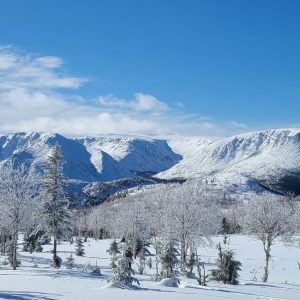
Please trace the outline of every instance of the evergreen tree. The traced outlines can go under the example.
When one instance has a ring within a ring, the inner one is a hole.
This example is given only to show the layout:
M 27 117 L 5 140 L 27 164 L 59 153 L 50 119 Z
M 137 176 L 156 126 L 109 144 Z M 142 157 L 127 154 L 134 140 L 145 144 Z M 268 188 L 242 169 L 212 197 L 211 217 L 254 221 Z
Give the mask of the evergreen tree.
M 113 269 L 117 267 L 116 263 L 121 252 L 119 248 L 119 246 L 118 244 L 114 239 L 110 245 L 109 250 L 108 248 L 107 252 L 111 257 L 111 261 L 110 268 Z
M 79 256 L 84 256 L 85 253 L 84 248 L 83 242 L 81 237 L 78 237 L 76 240 L 76 249 L 75 247 L 76 255 Z
M 171 278 L 176 276 L 175 267 L 180 263 L 177 257 L 178 253 L 178 250 L 176 249 L 174 241 L 171 240 L 162 245 L 160 251 L 160 261 L 162 266 L 161 275 L 164 278 Z
M 135 273 L 134 272 L 130 266 L 130 259 L 126 257 L 123 257 L 118 259 L 116 266 L 113 270 L 114 274 L 114 275 L 109 281 L 117 285 L 122 287 L 126 287 L 130 286 L 134 282 L 136 282 L 139 286 L 139 282 L 135 277 L 131 276 Z
M 62 239 L 70 238 L 72 232 L 70 220 L 70 213 L 67 208 L 68 204 L 64 191 L 65 180 L 63 176 L 63 156 L 62 156 L 60 147 L 57 143 L 53 148 L 48 158 L 48 161 L 45 167 L 45 172 L 42 183 L 43 189 L 42 197 L 43 197 L 42 211 L 43 219 L 43 227 L 49 235 L 53 236 L 53 267 L 60 267 L 61 259 L 57 255 L 57 242 Z
M 74 263 L 75 261 L 73 257 L 72 252 L 69 257 L 66 258 L 66 262 L 64 263 L 66 268 L 68 269 L 72 269 L 74 267 Z
M 28 231 L 24 234 L 24 238 L 23 251 L 32 253 L 33 252 L 42 252 L 43 248 L 42 249 L 42 244 L 47 244 L 45 243 L 49 242 L 49 236 L 48 238 L 45 234 L 45 231 L 41 230 L 37 229 L 39 228 L 30 227 Z
M 233 260 L 235 255 L 233 250 L 227 250 L 223 251 L 220 243 L 218 246 L 219 253 L 219 257 L 217 261 L 217 266 L 218 268 L 211 271 L 212 279 L 217 281 L 221 281 L 225 284 L 234 284 L 232 285 L 238 284 L 238 277 L 239 277 L 238 273 L 241 269 L 241 264 L 239 261 Z
M 30 234 L 30 232 L 26 232 L 24 235 L 24 239 L 23 237 L 24 242 L 23 247 L 23 251 L 26 252 L 32 253 L 34 251 L 35 245 L 35 239 Z
M 17 258 L 15 255 L 16 255 L 16 251 L 14 243 L 14 240 L 12 239 L 7 243 L 6 250 L 8 260 L 9 264 L 13 267 L 18 267 L 22 264 L 21 263 Z
M 194 275 L 193 270 L 194 266 L 196 266 L 198 262 L 198 260 L 197 255 L 193 252 L 192 252 L 189 257 L 187 261 L 186 266 L 188 269 L 187 277 L 188 275 L 188 277 L 192 277 Z

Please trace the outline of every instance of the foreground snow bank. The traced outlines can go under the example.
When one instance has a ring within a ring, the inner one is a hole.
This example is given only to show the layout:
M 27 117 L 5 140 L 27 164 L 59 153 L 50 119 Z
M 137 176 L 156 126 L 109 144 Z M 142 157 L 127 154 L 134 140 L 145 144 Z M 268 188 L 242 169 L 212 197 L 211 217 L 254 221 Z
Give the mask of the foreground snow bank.
M 31 299 L 56 300 L 80 300 L 84 299 L 92 300 L 96 299 L 109 300 L 131 299 L 136 300 L 164 300 L 235 299 L 279 299 L 300 300 L 300 273 L 297 262 L 300 257 L 300 249 L 293 247 L 286 248 L 280 243 L 274 245 L 272 249 L 272 256 L 270 266 L 270 281 L 266 284 L 261 283 L 261 276 L 263 271 L 264 257 L 262 244 L 248 237 L 234 235 L 229 238 L 230 248 L 236 251 L 238 260 L 243 263 L 240 280 L 241 285 L 235 286 L 225 285 L 214 282 L 209 282 L 207 287 L 200 287 L 195 279 L 181 278 L 179 288 L 174 288 L 174 282 L 169 279 L 165 279 L 158 283 L 151 280 L 155 272 L 155 267 L 146 270 L 146 275 L 135 275 L 140 282 L 140 287 L 135 285 L 129 288 L 116 287 L 106 281 L 113 275 L 108 266 L 110 262 L 107 252 L 110 240 L 96 241 L 90 239 L 84 244 L 86 256 L 82 257 L 73 256 L 75 260 L 75 267 L 70 270 L 63 268 L 57 270 L 50 267 L 51 259 L 50 251 L 52 246 L 45 246 L 43 252 L 31 254 L 27 252 L 20 252 L 21 267 L 14 271 L 9 267 L 1 264 L 5 257 L 0 257 L 0 274 L 1 278 L 0 293 L 0 299 L 18 299 L 27 300 Z M 215 268 L 215 262 L 218 253 L 216 248 L 201 248 L 197 249 L 202 261 L 207 262 L 207 269 Z M 74 251 L 74 245 L 64 243 L 58 246 L 59 256 L 65 261 Z M 97 264 L 101 270 L 102 276 L 96 276 L 84 271 L 84 266 L 90 263 L 93 267 Z M 217 237 L 213 239 L 214 243 L 222 242 L 223 237 Z M 137 270 L 137 265 L 134 261 L 133 268 Z
M 166 287 L 179 287 L 179 280 L 176 278 L 164 278 L 166 279 L 162 279 L 158 284 L 159 286 Z

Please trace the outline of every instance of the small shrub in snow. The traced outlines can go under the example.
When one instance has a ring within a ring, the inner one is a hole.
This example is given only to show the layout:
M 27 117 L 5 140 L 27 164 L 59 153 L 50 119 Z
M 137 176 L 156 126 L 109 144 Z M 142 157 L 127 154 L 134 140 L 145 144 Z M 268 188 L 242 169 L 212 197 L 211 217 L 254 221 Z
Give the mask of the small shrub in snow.
M 90 260 L 88 263 L 83 266 L 82 271 L 86 273 L 88 273 L 94 275 L 102 275 L 100 267 L 97 264 L 97 261 L 95 266 L 93 266 L 91 265 Z
M 66 262 L 64 264 L 67 269 L 72 269 L 74 267 L 75 263 L 75 259 L 73 257 L 72 252 L 69 257 L 66 258 Z
M 92 267 L 89 261 L 88 263 L 84 265 L 82 271 L 85 272 L 90 273 L 92 271 Z
M 4 262 L 3 260 L 2 265 L 6 266 L 7 264 L 8 266 L 9 262 L 5 256 Z
M 241 269 L 241 264 L 239 261 L 233 260 L 235 255 L 233 250 L 222 250 L 221 244 L 219 244 L 218 247 L 219 253 L 219 257 L 217 261 L 217 266 L 218 268 L 211 271 L 212 280 L 221 281 L 225 284 L 234 284 L 232 285 L 238 284 L 238 277 L 239 277 L 238 273 Z
M 200 286 L 206 286 L 208 281 L 209 275 L 210 274 L 206 274 L 206 272 L 205 263 L 198 260 L 197 263 L 197 268 L 198 276 L 197 280 Z
M 96 265 L 92 267 L 91 272 L 91 274 L 100 276 L 101 275 L 102 275 L 100 267 L 97 265 L 97 261 L 96 260 Z

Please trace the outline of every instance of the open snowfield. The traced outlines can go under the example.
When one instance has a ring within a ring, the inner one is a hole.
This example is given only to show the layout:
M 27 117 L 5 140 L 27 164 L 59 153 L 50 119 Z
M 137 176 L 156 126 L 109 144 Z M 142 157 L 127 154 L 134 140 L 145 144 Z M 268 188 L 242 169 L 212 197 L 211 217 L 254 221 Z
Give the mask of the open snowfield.
M 111 275 L 108 266 L 110 260 L 106 251 L 110 241 L 95 241 L 91 239 L 84 243 L 86 254 L 84 258 L 75 256 L 76 268 L 69 270 L 63 267 L 57 270 L 50 267 L 51 259 L 50 249 L 52 245 L 44 246 L 44 252 L 31 254 L 19 251 L 22 264 L 15 272 L 8 266 L 0 265 L 1 282 L 0 287 L 0 299 L 99 299 L 103 300 L 126 299 L 135 299 L 140 300 L 149 299 L 153 300 L 168 299 L 178 299 L 182 300 L 191 299 L 292 299 L 296 300 L 300 299 L 300 272 L 297 262 L 300 258 L 300 249 L 295 247 L 287 248 L 280 243 L 273 245 L 269 281 L 266 285 L 261 282 L 264 260 L 263 251 L 261 243 L 244 236 L 232 235 L 230 239 L 230 248 L 236 250 L 238 259 L 243 263 L 240 279 L 240 285 L 236 286 L 225 285 L 214 282 L 209 282 L 207 287 L 198 286 L 196 280 L 181 278 L 180 288 L 170 287 L 151 281 L 151 276 L 155 271 L 154 263 L 151 270 L 147 269 L 147 274 L 142 276 L 136 275 L 140 282 L 141 286 L 133 289 L 124 289 L 109 287 L 107 280 Z M 199 248 L 199 253 L 203 259 L 208 264 L 208 268 L 213 268 L 217 255 L 217 249 L 213 248 Z M 74 244 L 64 243 L 58 247 L 60 256 L 65 260 L 74 250 Z M 102 276 L 93 275 L 82 270 L 83 265 L 89 262 L 93 265 L 98 264 L 101 268 Z M 213 239 L 215 243 L 223 240 L 223 237 L 217 237 Z M 0 260 L 4 261 L 3 256 Z M 35 263 L 39 266 L 34 267 Z

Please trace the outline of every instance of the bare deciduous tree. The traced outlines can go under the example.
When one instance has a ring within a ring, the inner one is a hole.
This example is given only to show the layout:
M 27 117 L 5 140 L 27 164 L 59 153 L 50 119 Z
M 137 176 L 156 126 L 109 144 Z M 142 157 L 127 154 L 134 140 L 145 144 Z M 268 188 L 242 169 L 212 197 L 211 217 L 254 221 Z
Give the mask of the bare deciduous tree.
M 271 255 L 271 247 L 277 239 L 281 239 L 285 242 L 288 243 L 292 242 L 292 238 L 295 228 L 295 211 L 292 206 L 290 201 L 285 201 L 285 198 L 281 197 L 275 197 L 270 194 L 265 194 L 263 195 L 258 195 L 249 200 L 249 203 L 245 206 L 244 225 L 245 231 L 262 242 L 265 254 L 265 260 L 264 273 L 262 278 L 263 282 L 267 282 L 269 274 L 269 263 Z
M 12 237 L 11 246 L 12 267 L 15 270 L 17 266 L 17 253 L 18 237 L 21 226 L 23 226 L 30 221 L 32 210 L 34 208 L 33 204 L 37 194 L 37 180 L 33 174 L 23 165 L 14 168 L 12 164 L 8 164 L 3 169 L 0 175 L 0 194 L 1 216 L 2 224 L 4 223 L 5 227 L 9 229 Z

